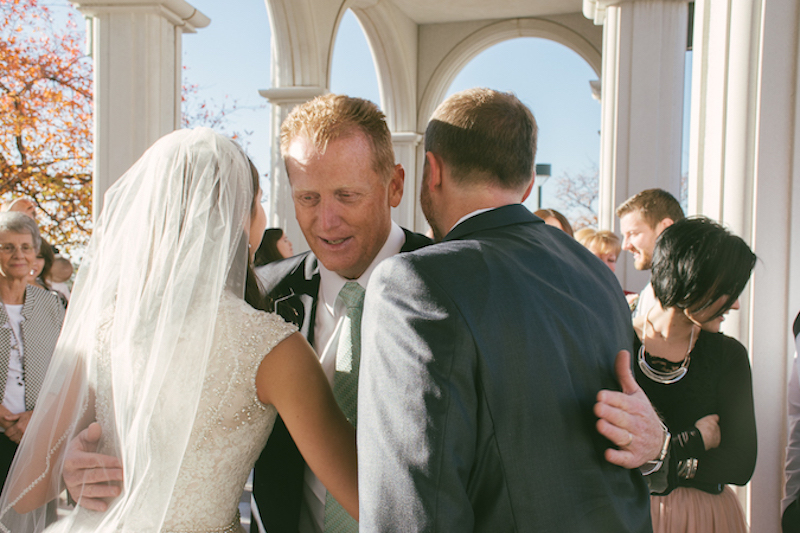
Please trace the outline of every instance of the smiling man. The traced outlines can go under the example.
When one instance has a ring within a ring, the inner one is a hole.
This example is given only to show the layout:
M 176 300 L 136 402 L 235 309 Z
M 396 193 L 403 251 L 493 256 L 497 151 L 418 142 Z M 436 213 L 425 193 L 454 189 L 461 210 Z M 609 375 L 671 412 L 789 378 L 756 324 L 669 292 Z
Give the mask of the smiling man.
M 634 267 L 638 270 L 650 270 L 652 265 L 652 257 L 657 238 L 666 228 L 685 217 L 679 202 L 669 192 L 655 188 L 645 190 L 631 197 L 618 207 L 616 213 L 620 220 L 620 227 L 623 237 L 622 249 L 632 253 L 634 258 Z M 648 310 L 656 301 L 649 283 L 639 294 L 634 311 L 634 316 L 638 316 Z
M 417 249 L 431 243 L 426 237 L 402 229 L 391 220 L 391 209 L 399 204 L 403 194 L 404 170 L 395 160 L 389 130 L 382 112 L 370 101 L 329 93 L 297 107 L 288 116 L 281 128 L 281 152 L 285 161 L 297 218 L 311 251 L 258 269 L 258 275 L 275 302 L 275 309 L 287 319 L 297 323 L 320 357 L 320 361 L 345 414 L 355 425 L 356 415 L 339 395 L 338 381 L 347 375 L 357 385 L 358 367 L 356 360 L 347 369 L 340 339 L 345 335 L 346 306 L 339 294 L 354 283 L 365 289 L 371 273 L 379 262 L 399 252 Z M 280 418 L 255 469 L 253 492 L 266 531 L 322 532 L 327 530 L 336 507 L 322 484 L 305 465 Z M 357 523 L 350 521 L 340 531 L 357 531 Z

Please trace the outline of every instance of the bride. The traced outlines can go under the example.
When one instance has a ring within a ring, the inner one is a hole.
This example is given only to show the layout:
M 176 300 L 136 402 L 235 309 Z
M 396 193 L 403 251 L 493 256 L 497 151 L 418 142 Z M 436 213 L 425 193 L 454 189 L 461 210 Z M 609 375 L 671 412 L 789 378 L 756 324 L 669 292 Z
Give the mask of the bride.
M 46 504 L 62 493 L 66 448 L 102 431 L 97 452 L 115 458 L 123 473 L 116 496 L 101 513 L 77 506 L 47 531 L 239 532 L 237 503 L 249 472 L 262 449 L 279 411 L 309 465 L 346 510 L 357 518 L 355 431 L 339 410 L 312 349 L 294 327 L 277 316 L 253 308 L 266 308 L 251 270 L 248 250 L 256 251 L 266 223 L 256 171 L 238 144 L 207 129 L 179 130 L 162 138 L 110 189 L 77 278 L 65 324 L 32 419 L 13 464 L 0 501 L 0 532 L 41 532 L 46 525 Z

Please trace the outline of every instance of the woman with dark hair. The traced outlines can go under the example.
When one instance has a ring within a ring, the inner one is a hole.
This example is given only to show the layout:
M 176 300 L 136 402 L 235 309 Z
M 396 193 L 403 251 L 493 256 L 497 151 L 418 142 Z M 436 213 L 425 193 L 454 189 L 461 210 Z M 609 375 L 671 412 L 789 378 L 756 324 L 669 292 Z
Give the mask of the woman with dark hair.
M 292 244 L 281 228 L 267 228 L 264 233 L 261 244 L 255 254 L 253 266 L 257 267 L 292 256 L 293 252 Z
M 30 276 L 29 283 L 52 293 L 58 297 L 61 304 L 66 308 L 68 304 L 68 300 L 63 294 L 52 287 L 48 281 L 55 258 L 55 254 L 52 246 L 42 238 L 39 252 L 33 262 L 33 266 Z
M 750 480 L 755 466 L 757 442 L 750 367 L 747 351 L 738 341 L 719 332 L 721 324 L 729 310 L 739 308 L 738 298 L 752 274 L 756 257 L 744 241 L 708 218 L 696 217 L 676 222 L 660 235 L 655 247 L 651 280 L 657 303 L 646 315 L 634 319 L 636 361 L 634 369 L 637 380 L 663 418 L 672 436 L 671 452 L 678 461 L 677 487 L 667 495 L 651 496 L 651 511 L 655 533 L 690 532 L 747 532 L 747 527 L 741 506 L 728 484 L 744 485 Z
M 0 531 L 39 532 L 47 526 L 44 505 L 67 488 L 79 505 L 48 527 L 48 532 L 133 531 L 241 531 L 237 504 L 248 476 L 273 427 L 278 411 L 310 467 L 347 511 L 357 517 L 355 430 L 339 409 L 315 353 L 296 328 L 275 314 L 258 310 L 268 307 L 257 285 L 248 251 L 257 249 L 266 224 L 256 170 L 238 144 L 206 128 L 176 131 L 160 139 L 109 190 L 77 278 L 65 323 L 37 404 L 0 499 Z M 6 246 L 15 257 L 33 245 L 10 242 Z

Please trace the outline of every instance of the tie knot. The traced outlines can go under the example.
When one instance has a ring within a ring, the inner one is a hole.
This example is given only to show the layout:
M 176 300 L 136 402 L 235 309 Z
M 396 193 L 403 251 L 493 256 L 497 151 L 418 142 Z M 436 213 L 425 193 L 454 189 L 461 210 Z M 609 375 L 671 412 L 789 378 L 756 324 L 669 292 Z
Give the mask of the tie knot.
M 362 308 L 365 295 L 365 290 L 359 283 L 352 281 L 346 283 L 340 291 L 338 296 L 343 302 L 347 309 Z

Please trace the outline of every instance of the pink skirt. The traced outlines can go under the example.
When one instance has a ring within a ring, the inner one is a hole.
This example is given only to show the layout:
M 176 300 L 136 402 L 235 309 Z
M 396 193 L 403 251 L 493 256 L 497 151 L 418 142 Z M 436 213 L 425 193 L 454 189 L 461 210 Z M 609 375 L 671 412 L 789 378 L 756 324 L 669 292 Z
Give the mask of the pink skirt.
M 651 515 L 654 533 L 748 533 L 749 529 L 746 522 L 744 513 L 738 500 L 732 489 L 726 485 L 722 493 L 715 495 L 693 488 L 679 487 L 666 496 L 651 496 Z

